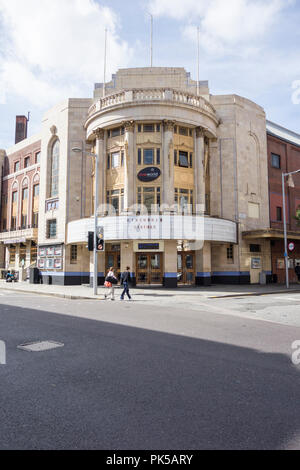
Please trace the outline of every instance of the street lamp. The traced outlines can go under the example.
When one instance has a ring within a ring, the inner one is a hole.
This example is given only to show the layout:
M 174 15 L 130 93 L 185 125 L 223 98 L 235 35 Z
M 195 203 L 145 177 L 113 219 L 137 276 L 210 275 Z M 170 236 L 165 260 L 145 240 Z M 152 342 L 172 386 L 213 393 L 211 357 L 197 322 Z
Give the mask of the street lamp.
M 285 177 L 288 177 L 288 186 L 290 187 L 294 187 L 294 183 L 293 180 L 292 175 L 296 174 L 300 172 L 300 169 L 295 171 L 287 173 L 282 173 L 282 187 L 283 203 L 283 207 L 284 229 L 284 251 L 285 249 L 284 256 L 285 261 L 286 279 L 286 288 L 289 289 L 289 273 L 288 252 L 287 228 L 286 215 L 285 191 Z
M 98 220 L 98 216 L 97 212 L 98 206 L 98 174 L 99 160 L 98 155 L 90 152 L 87 152 L 78 147 L 75 147 L 71 150 L 76 153 L 82 153 L 88 156 L 95 158 L 95 191 L 94 214 L 94 252 L 94 279 L 93 283 L 94 291 L 94 295 L 98 295 L 98 267 L 97 244 L 97 238 Z

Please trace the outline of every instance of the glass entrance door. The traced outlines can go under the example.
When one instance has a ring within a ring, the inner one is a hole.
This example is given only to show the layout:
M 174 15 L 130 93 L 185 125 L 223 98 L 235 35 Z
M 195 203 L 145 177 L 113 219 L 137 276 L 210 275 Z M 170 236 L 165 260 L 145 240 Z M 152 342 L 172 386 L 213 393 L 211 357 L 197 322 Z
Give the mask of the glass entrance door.
M 178 283 L 181 284 L 187 285 L 191 285 L 195 284 L 195 253 L 193 252 L 179 252 L 178 255 Z
M 146 285 L 155 284 L 163 284 L 162 261 L 162 254 L 160 253 L 151 254 L 150 252 L 145 254 L 137 254 L 137 284 L 142 284 Z
M 105 276 L 111 267 L 115 268 L 114 269 L 115 274 L 118 278 L 119 280 L 120 276 L 121 262 L 120 252 L 107 252 L 106 255 L 106 269 Z

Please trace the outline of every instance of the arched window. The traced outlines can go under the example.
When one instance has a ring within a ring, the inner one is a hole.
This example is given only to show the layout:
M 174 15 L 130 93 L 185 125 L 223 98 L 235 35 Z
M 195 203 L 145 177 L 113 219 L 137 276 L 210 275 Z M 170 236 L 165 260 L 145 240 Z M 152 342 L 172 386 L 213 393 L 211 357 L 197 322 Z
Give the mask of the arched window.
M 58 140 L 56 140 L 52 147 L 51 154 L 50 165 L 51 163 L 50 174 L 50 197 L 57 197 L 59 193 L 59 166 L 60 148 L 60 144 Z

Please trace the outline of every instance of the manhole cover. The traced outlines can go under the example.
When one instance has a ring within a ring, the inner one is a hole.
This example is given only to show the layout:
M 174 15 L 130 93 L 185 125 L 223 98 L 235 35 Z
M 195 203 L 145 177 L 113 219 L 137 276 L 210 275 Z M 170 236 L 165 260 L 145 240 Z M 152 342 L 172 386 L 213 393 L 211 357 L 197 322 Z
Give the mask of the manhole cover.
M 21 349 L 26 351 L 37 352 L 45 351 L 54 349 L 62 347 L 64 347 L 64 344 L 62 343 L 57 342 L 53 341 L 37 341 L 39 342 L 34 342 L 22 344 L 18 346 L 18 349 Z

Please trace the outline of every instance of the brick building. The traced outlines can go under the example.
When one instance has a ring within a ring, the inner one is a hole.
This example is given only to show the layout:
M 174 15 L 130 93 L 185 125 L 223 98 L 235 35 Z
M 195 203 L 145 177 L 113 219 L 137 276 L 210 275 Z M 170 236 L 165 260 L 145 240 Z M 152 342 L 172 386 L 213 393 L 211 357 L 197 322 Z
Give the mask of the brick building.
M 282 184 L 282 172 L 287 173 L 300 169 L 300 135 L 285 129 L 268 121 L 267 126 L 268 156 L 269 178 L 270 208 L 271 245 L 272 271 L 275 282 L 281 283 L 285 283 L 284 245 L 283 234 L 283 207 Z M 288 236 L 288 242 L 294 244 L 295 248 L 293 251 L 289 250 L 289 276 L 291 282 L 297 282 L 297 277 L 294 270 L 296 264 L 300 264 L 300 222 L 296 218 L 297 213 L 300 209 L 300 175 L 297 174 L 293 176 L 293 185 L 291 186 L 286 181 L 286 213 Z
M 40 170 L 41 142 L 38 135 L 27 139 L 25 134 L 22 140 L 2 154 L 2 176 L 1 207 L 1 225 L 0 238 L 2 257 L 1 262 L 3 270 L 10 270 L 20 273 L 20 277 L 25 278 L 27 274 L 26 268 L 36 263 L 37 257 L 38 229 L 39 204 Z

